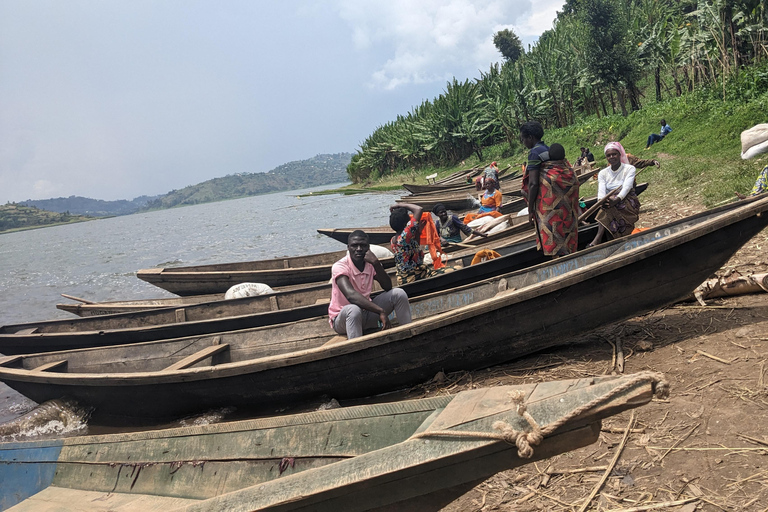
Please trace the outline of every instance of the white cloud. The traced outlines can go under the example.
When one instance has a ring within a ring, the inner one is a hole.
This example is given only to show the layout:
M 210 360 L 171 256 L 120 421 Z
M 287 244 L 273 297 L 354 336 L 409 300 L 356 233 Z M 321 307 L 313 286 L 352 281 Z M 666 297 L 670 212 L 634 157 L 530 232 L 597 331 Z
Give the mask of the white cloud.
M 564 0 L 539 0 L 536 4 L 536 10 L 519 23 L 510 28 L 522 39 L 536 39 L 545 31 L 551 29 L 558 10 L 562 9 L 564 5 Z
M 512 28 L 523 40 L 527 36 L 537 36 L 551 26 L 557 10 L 563 6 L 563 0 L 539 0 L 534 10 L 532 0 L 422 0 L 394 0 L 389 2 L 350 0 L 338 0 L 339 16 L 351 26 L 354 46 L 375 60 L 377 55 L 384 55 L 371 73 L 371 86 L 391 90 L 403 85 L 445 81 L 451 77 L 476 77 L 478 70 L 486 70 L 491 63 L 500 61 L 500 56 L 492 41 L 494 33 L 504 28 Z

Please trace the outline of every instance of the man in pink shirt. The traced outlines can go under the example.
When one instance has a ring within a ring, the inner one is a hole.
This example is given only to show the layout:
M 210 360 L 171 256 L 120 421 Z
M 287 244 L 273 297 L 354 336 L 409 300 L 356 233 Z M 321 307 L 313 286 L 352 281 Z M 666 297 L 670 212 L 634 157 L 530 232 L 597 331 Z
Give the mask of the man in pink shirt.
M 391 279 L 376 256 L 369 249 L 369 238 L 362 230 L 357 230 L 348 235 L 348 254 L 332 266 L 332 293 L 329 309 L 330 326 L 339 334 L 346 334 L 349 340 L 363 335 L 363 330 L 379 327 L 383 330 L 391 327 L 388 315 L 394 311 L 400 325 L 411 323 L 411 313 L 406 292 L 399 288 L 392 288 Z M 371 299 L 375 279 L 385 291 Z

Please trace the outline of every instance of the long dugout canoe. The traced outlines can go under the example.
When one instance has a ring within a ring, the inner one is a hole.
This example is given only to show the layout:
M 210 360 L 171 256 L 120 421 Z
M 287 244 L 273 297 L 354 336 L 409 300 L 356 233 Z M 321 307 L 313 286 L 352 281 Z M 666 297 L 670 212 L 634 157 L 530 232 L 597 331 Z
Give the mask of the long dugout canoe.
M 324 282 L 306 287 L 259 296 L 207 302 L 179 307 L 170 307 L 154 310 L 70 319 L 7 325 L 0 327 L 0 353 L 10 354 L 133 343 L 243 329 L 301 320 L 326 314 L 331 292 L 330 283 Z M 502 257 L 471 265 L 474 253 L 455 258 L 448 262 L 458 270 L 400 286 L 412 298 L 471 283 L 530 266 L 548 260 L 536 248 L 535 240 L 529 239 L 504 247 L 497 248 Z M 596 224 L 582 228 L 580 247 L 584 248 L 596 233 Z
M 37 402 L 65 396 L 95 408 L 94 421 L 152 421 L 227 405 L 253 411 L 304 403 L 325 395 L 341 399 L 370 396 L 426 382 L 439 371 L 470 370 L 494 365 L 563 344 L 605 324 L 625 320 L 684 298 L 713 272 L 720 268 L 740 247 L 768 225 L 768 198 L 764 195 L 693 216 L 526 269 L 468 285 L 420 297 L 410 303 L 414 322 L 350 340 L 335 335 L 325 316 L 286 324 L 203 336 L 128 345 L 10 357 L 0 362 L 0 381 Z
M 455 395 L 186 428 L 30 442 L 0 443 L 0 509 L 15 511 L 183 511 L 230 512 L 262 510 L 364 511 L 368 510 L 437 511 L 495 473 L 586 446 L 598 440 L 602 419 L 651 402 L 652 395 L 666 392 L 661 375 L 646 373 L 615 378 L 607 377 L 469 390 Z M 496 421 L 527 434 L 533 428 L 517 412 L 517 403 L 524 403 L 535 424 L 543 429 L 543 440 L 526 459 L 520 456 L 514 443 L 464 434 L 475 432 L 497 435 Z M 509 400 L 512 393 L 520 397 L 519 401 Z M 575 411 L 590 404 L 581 414 Z
M 226 292 L 232 286 L 245 282 L 260 282 L 274 287 L 304 284 L 330 280 L 332 264 L 342 258 L 346 251 L 326 253 L 328 261 L 323 263 L 313 260 L 316 264 L 312 266 L 265 269 L 248 269 L 249 262 L 226 264 L 183 267 L 145 269 L 137 271 L 137 277 L 143 280 L 177 295 L 196 295 Z M 488 247 L 503 245 L 503 240 L 532 229 L 527 217 L 510 218 L 510 227 L 488 236 L 466 242 L 478 250 Z M 446 244 L 442 251 L 449 255 L 456 252 L 465 251 L 467 247 L 454 244 Z M 379 259 L 385 268 L 394 267 L 394 257 Z M 369 237 L 374 238 L 379 232 L 371 231 Z M 269 259 L 251 263 L 261 264 Z
M 446 185 L 434 185 L 402 184 L 403 188 L 414 195 L 441 193 L 457 192 L 461 191 L 474 192 L 476 188 L 473 180 L 472 183 L 461 183 Z M 522 174 L 517 170 L 508 173 L 509 166 L 500 173 L 499 180 L 502 188 L 503 188 L 514 181 L 518 181 L 522 179 Z

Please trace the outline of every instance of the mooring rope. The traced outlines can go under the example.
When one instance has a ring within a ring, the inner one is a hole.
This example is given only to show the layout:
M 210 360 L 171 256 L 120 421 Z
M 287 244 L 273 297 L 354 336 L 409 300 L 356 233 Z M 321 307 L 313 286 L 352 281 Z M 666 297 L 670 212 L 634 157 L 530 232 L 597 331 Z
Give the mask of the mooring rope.
M 638 373 L 619 386 L 613 388 L 607 393 L 594 399 L 544 427 L 540 427 L 528 411 L 524 400 L 525 394 L 521 389 L 510 392 L 510 398 L 517 408 L 517 413 L 524 418 L 531 428 L 529 432 L 516 430 L 507 421 L 495 421 L 491 427 L 499 432 L 440 430 L 423 432 L 416 434 L 411 438 L 438 437 L 459 437 L 481 439 L 500 440 L 517 447 L 519 456 L 526 459 L 531 458 L 534 452 L 532 447 L 540 444 L 544 437 L 551 434 L 563 425 L 587 411 L 610 400 L 638 384 L 650 381 L 655 395 L 660 398 L 665 398 L 669 396 L 669 384 L 661 373 L 647 371 Z

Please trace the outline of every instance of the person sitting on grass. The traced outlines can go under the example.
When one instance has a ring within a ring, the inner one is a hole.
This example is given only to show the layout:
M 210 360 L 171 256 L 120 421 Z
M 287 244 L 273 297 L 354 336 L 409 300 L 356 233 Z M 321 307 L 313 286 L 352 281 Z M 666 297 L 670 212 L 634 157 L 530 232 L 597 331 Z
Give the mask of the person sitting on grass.
M 382 331 L 391 327 L 388 315 L 394 311 L 400 325 L 410 323 L 412 319 L 407 294 L 400 288 L 393 288 L 391 279 L 378 259 L 370 250 L 368 235 L 361 230 L 355 230 L 349 235 L 347 247 L 348 251 L 347 255 L 332 266 L 332 292 L 328 312 L 331 327 L 339 334 L 346 334 L 349 340 L 363 335 L 363 330 L 379 327 Z M 385 292 L 371 299 L 375 279 Z
M 661 121 L 661 129 L 659 134 L 651 133 L 648 138 L 646 150 L 650 149 L 651 145 L 662 140 L 665 136 L 669 134 L 672 130 L 671 128 L 663 118 Z
M 480 232 L 466 225 L 454 214 L 449 214 L 444 204 L 438 203 L 431 212 L 438 216 L 438 220 L 435 224 L 442 243 L 448 242 L 455 243 L 461 243 L 461 232 L 468 236 L 474 234 L 484 237 L 489 235 Z

